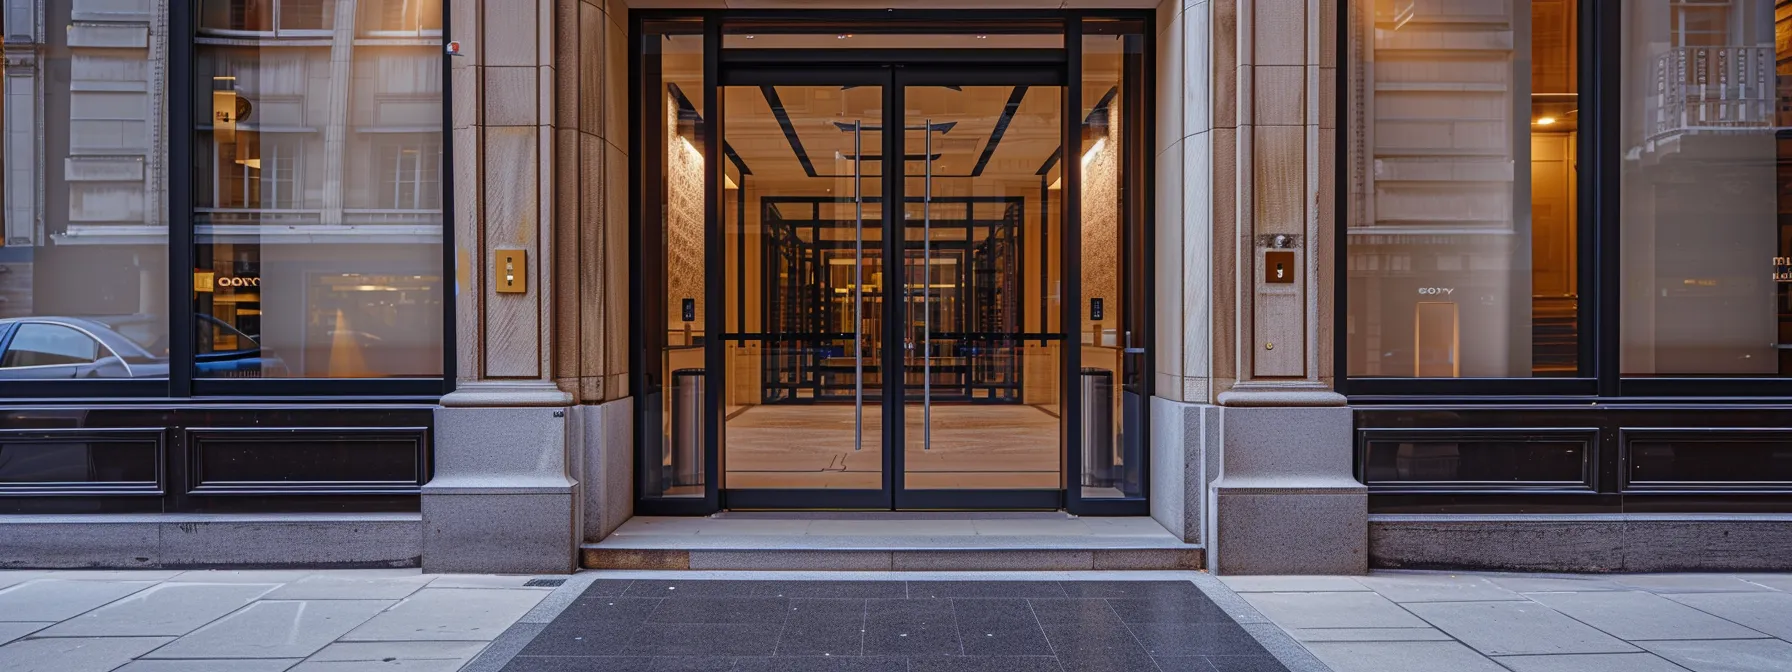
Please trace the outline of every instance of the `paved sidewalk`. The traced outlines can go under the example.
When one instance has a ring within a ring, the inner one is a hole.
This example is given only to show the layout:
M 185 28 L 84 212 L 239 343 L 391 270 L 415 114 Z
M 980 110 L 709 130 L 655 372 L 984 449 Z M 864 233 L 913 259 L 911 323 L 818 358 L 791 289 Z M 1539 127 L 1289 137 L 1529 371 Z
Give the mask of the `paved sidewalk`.
M 1792 575 L 1736 575 L 1702 574 L 1584 576 L 1417 572 L 1378 572 L 1366 577 L 1225 577 L 1220 580 L 1293 636 L 1337 672 L 1792 672 Z
M 1335 672 L 1792 672 L 1792 575 L 1661 575 L 1575 576 L 1381 571 L 1366 577 L 1227 577 L 1220 579 L 1198 572 L 585 572 L 569 577 L 424 575 L 415 570 L 333 570 L 329 571 L 0 571 L 0 670 L 11 672 L 443 672 L 500 669 L 533 643 L 537 662 L 554 663 L 552 628 L 596 628 L 602 619 L 578 618 L 578 609 L 597 606 L 589 592 L 598 581 L 627 590 L 644 581 L 724 580 L 751 587 L 754 599 L 775 581 L 786 591 L 876 590 L 872 582 L 906 582 L 909 600 L 917 581 L 982 581 L 992 590 L 1051 590 L 1049 585 L 987 583 L 1130 581 L 1150 595 L 1179 593 L 1171 602 L 1091 595 L 1113 609 L 1105 631 L 1134 638 L 1078 641 L 1108 653 L 1071 661 L 1060 652 L 1028 660 L 1042 670 L 1136 670 L 1202 669 L 1276 669 L 1313 672 L 1328 664 Z M 1015 661 L 977 660 L 965 643 L 1033 631 L 970 630 L 955 601 L 951 619 L 962 654 L 906 656 L 907 669 L 982 670 L 977 664 Z M 1253 651 L 1227 654 L 1228 637 L 1193 632 L 1223 621 L 1183 612 L 1204 602 L 1165 582 L 1189 582 L 1279 661 L 1274 666 Z M 736 659 L 733 670 L 748 662 L 817 664 L 803 669 L 852 669 L 895 661 L 871 660 L 866 628 L 857 661 Z M 724 610 L 698 609 L 697 621 L 726 620 Z M 560 588 L 524 586 L 535 578 L 565 582 Z M 586 633 L 571 632 L 560 643 L 577 649 Z M 950 596 L 970 607 L 1006 606 Z M 1047 644 L 1055 635 L 1039 620 Z M 585 662 L 568 655 L 562 667 Z M 671 663 L 671 657 L 636 662 Z
M 551 593 L 552 587 L 525 587 L 528 576 L 423 575 L 417 570 L 335 570 L 331 571 L 0 571 L 0 670 L 15 672 L 352 672 L 369 671 L 454 672 Z

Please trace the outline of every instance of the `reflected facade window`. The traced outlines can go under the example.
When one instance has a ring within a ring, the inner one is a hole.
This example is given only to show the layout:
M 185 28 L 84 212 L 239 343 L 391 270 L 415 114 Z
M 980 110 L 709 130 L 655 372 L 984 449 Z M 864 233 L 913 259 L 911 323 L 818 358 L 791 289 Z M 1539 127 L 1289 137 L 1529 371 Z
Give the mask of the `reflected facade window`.
M 1449 2 L 1437 0 L 1366 0 L 1351 2 L 1347 54 L 1347 164 L 1339 171 L 1339 188 L 1347 189 L 1347 373 L 1355 377 L 1432 378 L 1518 378 L 1577 375 L 1579 365 L 1576 147 L 1579 129 L 1578 20 L 1575 0 L 1535 0 L 1515 2 Z
M 1785 103 L 1792 92 L 1792 3 L 1769 0 L 1627 0 L 1623 5 L 1622 147 L 1620 214 L 1621 223 L 1620 372 L 1628 377 L 1779 377 L 1792 373 L 1792 176 L 1792 118 Z
M 0 379 L 154 378 L 167 376 L 169 306 L 166 135 L 166 44 L 150 31 L 151 16 L 165 17 L 169 3 L 147 0 L 129 4 L 145 13 L 106 26 L 75 22 L 72 13 L 78 3 L 65 0 L 6 4 L 5 75 L 0 93 L 0 209 L 4 222 L 0 246 Z
M 201 112 L 192 136 L 195 252 L 196 376 L 328 378 L 430 377 L 442 375 L 444 279 L 442 265 L 442 114 L 441 3 L 392 0 L 207 0 L 201 3 L 193 105 Z

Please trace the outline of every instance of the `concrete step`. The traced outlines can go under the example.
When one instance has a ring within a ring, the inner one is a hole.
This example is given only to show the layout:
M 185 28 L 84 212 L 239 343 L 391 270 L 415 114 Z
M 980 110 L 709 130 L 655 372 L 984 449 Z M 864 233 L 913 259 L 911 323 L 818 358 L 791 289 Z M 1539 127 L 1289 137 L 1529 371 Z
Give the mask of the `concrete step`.
M 909 570 L 1190 570 L 1204 567 L 1204 548 L 1177 539 L 1149 518 L 1075 518 L 1063 514 L 1013 515 L 872 514 L 720 514 L 708 518 L 634 517 L 606 539 L 582 546 L 581 565 L 588 569 L 900 571 Z

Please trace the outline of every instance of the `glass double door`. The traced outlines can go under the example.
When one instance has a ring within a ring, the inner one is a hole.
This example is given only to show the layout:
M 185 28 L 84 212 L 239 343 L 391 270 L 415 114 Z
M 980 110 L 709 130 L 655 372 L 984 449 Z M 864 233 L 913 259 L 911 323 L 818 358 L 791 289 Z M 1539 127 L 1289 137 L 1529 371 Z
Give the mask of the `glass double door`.
M 950 71 L 929 68 L 795 69 L 780 67 L 724 71 L 720 94 L 723 155 L 722 265 L 710 266 L 711 280 L 724 285 L 723 367 L 719 438 L 722 506 L 735 509 L 778 508 L 924 509 L 961 508 L 1059 508 L 1063 504 L 1065 453 L 1059 405 L 1064 389 L 1060 157 L 1063 153 L 1063 89 L 1060 71 L 1013 69 Z

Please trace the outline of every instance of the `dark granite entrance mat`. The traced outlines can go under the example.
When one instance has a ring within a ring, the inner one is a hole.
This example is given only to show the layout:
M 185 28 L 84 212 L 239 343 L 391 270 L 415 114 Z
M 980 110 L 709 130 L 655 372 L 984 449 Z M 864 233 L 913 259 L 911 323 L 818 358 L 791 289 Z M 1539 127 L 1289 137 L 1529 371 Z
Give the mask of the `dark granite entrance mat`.
M 1190 581 L 1018 581 L 574 580 L 563 610 L 549 620 L 519 623 L 468 668 L 510 672 L 633 671 L 675 672 L 822 671 L 857 672 L 1095 672 L 1288 672 L 1258 639 Z

